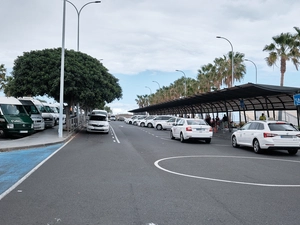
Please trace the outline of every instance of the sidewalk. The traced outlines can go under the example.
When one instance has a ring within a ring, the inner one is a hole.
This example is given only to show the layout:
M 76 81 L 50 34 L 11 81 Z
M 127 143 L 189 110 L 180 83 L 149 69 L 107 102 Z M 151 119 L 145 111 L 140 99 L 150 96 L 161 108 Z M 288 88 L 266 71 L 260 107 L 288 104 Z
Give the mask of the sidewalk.
M 213 135 L 213 137 L 216 137 L 228 140 L 231 140 L 231 136 L 234 131 L 236 131 L 236 129 L 233 129 L 233 131 L 229 131 L 229 129 L 227 128 L 223 129 L 221 129 L 216 132 L 214 130 Z
M 60 138 L 58 135 L 58 125 L 57 127 L 51 128 L 46 129 L 42 131 L 40 131 L 27 137 L 17 139 L 1 140 L 0 141 L 0 152 L 8 151 L 13 150 L 23 149 L 37 147 L 50 145 L 64 142 L 70 138 L 73 134 L 66 131 L 63 131 L 63 137 Z

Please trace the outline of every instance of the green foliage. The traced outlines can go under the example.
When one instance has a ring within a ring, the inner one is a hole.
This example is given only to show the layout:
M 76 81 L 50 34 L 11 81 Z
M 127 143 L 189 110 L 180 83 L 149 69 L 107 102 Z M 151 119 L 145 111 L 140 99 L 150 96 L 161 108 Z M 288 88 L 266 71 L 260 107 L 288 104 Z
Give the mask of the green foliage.
M 118 79 L 113 76 L 97 59 L 83 53 L 71 50 L 65 50 L 64 92 L 64 101 L 71 105 L 78 103 L 83 107 L 90 108 L 95 108 L 104 105 L 122 97 L 122 89 L 118 83 Z M 60 96 L 61 57 L 61 48 L 49 49 L 26 52 L 15 60 L 12 75 L 13 79 L 8 82 L 7 87 L 5 87 L 4 92 L 16 97 L 27 96 L 36 96 L 38 95 L 52 97 L 59 102 Z
M 4 66 L 4 64 L 0 64 L 0 90 L 4 89 L 6 81 L 6 76 L 5 78 L 6 74 L 6 70 Z

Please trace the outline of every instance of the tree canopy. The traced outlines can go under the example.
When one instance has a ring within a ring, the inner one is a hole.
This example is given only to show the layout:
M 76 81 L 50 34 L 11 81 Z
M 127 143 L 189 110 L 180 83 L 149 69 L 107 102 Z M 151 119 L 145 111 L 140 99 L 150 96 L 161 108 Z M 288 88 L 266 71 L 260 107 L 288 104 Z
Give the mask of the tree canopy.
M 118 82 L 118 79 L 108 72 L 108 71 L 99 60 L 81 52 L 70 50 L 65 50 L 64 85 L 64 101 L 70 106 L 78 102 L 82 107 L 95 108 L 104 105 L 122 97 L 122 90 Z M 4 89 L 5 94 L 8 96 L 22 97 L 23 96 L 36 96 L 38 95 L 52 97 L 59 102 L 60 94 L 61 54 L 61 48 L 55 49 L 48 49 L 26 52 L 15 60 L 11 78 L 7 83 Z

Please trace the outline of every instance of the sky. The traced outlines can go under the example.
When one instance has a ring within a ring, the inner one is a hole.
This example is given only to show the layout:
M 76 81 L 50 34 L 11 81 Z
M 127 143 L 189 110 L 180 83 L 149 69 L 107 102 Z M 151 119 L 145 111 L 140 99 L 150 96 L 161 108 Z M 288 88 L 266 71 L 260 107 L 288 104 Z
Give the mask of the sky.
M 269 53 L 263 51 L 264 46 L 273 43 L 272 37 L 288 32 L 296 33 L 293 27 L 300 27 L 300 0 L 277 1 L 273 0 L 130 0 L 103 0 L 99 3 L 84 5 L 90 1 L 82 0 L 70 0 L 76 7 L 78 11 L 82 9 L 79 17 L 74 6 L 67 2 L 66 6 L 65 29 L 65 49 L 77 50 L 77 27 L 79 18 L 79 47 L 80 51 L 100 60 L 110 73 L 119 79 L 123 97 L 108 104 L 115 114 L 126 113 L 130 110 L 138 108 L 136 101 L 137 95 L 155 93 L 159 87 L 168 86 L 176 80 L 182 77 L 183 73 L 175 70 L 182 70 L 186 77 L 195 78 L 201 66 L 213 63 L 214 59 L 227 55 L 233 45 L 233 51 L 245 54 L 245 58 L 252 61 L 245 62 L 246 68 L 246 74 L 241 82 L 235 82 L 234 86 L 250 82 L 255 84 L 257 75 L 257 84 L 263 84 L 280 85 L 280 67 L 268 67 L 265 60 Z M 1 29 L 0 42 L 0 64 L 4 64 L 8 75 L 12 70 L 15 58 L 33 50 L 39 50 L 62 47 L 63 39 L 63 0 L 27 0 L 23 3 L 19 0 L 1 0 L 0 13 L 1 17 L 0 24 Z M 287 69 L 284 80 L 284 86 L 300 87 L 300 74 L 291 62 L 287 62 Z M 227 39 L 219 39 L 215 36 L 221 36 Z M 0 96 L 4 96 L 4 92 L 0 92 Z M 54 100 L 44 98 L 50 102 Z

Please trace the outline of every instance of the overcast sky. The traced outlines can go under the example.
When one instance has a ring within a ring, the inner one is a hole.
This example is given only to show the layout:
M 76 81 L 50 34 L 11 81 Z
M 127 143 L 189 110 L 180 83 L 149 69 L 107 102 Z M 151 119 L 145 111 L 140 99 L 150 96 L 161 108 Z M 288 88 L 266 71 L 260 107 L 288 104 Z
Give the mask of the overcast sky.
M 258 70 L 258 83 L 280 85 L 280 72 L 278 67 L 268 67 L 264 59 L 268 54 L 262 50 L 266 44 L 272 43 L 272 37 L 284 32 L 295 33 L 294 26 L 300 27 L 300 0 L 277 1 L 273 0 L 128 0 L 103 0 L 98 4 L 88 4 L 82 10 L 80 16 L 80 51 L 86 53 L 95 58 L 100 59 L 109 72 L 119 79 L 123 92 L 123 98 L 119 101 L 115 101 L 110 105 L 115 113 L 125 112 L 138 107 L 135 101 L 137 95 L 153 93 L 158 89 L 157 81 L 160 86 L 168 86 L 183 75 L 175 69 L 184 71 L 187 77 L 195 78 L 200 67 L 207 64 L 231 51 L 230 43 L 223 39 L 217 39 L 216 36 L 221 36 L 226 38 L 232 43 L 234 51 L 244 53 L 246 58 L 254 62 Z M 1 30 L 0 41 L 0 64 L 4 64 L 9 73 L 12 69 L 14 60 L 25 52 L 50 48 L 62 47 L 63 0 L 1 0 L 0 11 L 1 18 L 0 23 Z M 66 49 L 77 49 L 77 14 L 75 8 L 67 2 L 66 13 L 66 24 L 65 45 Z M 285 77 L 284 86 L 300 87 L 300 75 L 289 61 Z M 238 85 L 250 82 L 255 83 L 255 66 L 250 62 L 246 62 L 247 73 L 241 83 L 234 83 Z M 90 1 L 80 0 L 71 0 L 78 9 Z

